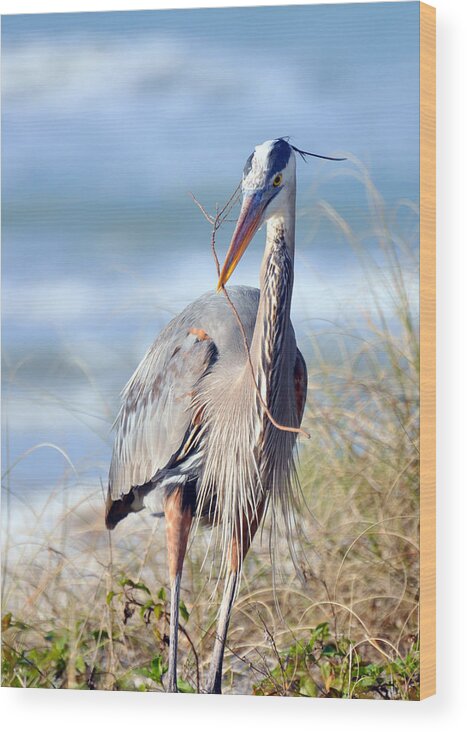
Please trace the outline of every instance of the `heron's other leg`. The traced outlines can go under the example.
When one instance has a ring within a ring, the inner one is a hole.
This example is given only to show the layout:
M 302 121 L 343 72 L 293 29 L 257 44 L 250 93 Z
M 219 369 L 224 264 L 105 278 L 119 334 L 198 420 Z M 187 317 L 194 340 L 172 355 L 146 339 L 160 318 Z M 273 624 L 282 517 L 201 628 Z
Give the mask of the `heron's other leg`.
M 177 693 L 177 661 L 178 639 L 180 585 L 183 565 L 193 513 L 191 504 L 185 505 L 183 488 L 178 488 L 166 499 L 164 508 L 166 521 L 167 547 L 171 592 L 170 624 L 169 641 L 169 658 L 167 692 Z
M 264 502 L 261 502 L 249 521 L 245 515 L 243 522 L 242 532 L 236 531 L 231 544 L 231 564 L 229 573 L 226 580 L 218 621 L 206 692 L 212 694 L 222 694 L 222 670 L 225 647 L 230 618 L 234 600 L 240 579 L 242 564 L 256 532 L 264 511 Z
M 207 685 L 206 692 L 210 694 L 222 694 L 222 669 L 225 646 L 231 612 L 240 576 L 240 570 L 237 571 L 231 570 L 226 580 L 217 626 L 215 639 Z

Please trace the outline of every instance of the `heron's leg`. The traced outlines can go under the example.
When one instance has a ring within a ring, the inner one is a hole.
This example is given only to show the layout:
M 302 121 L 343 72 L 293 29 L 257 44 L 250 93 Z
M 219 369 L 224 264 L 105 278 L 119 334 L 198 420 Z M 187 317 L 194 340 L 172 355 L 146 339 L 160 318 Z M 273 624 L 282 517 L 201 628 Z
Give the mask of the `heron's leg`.
M 212 656 L 206 691 L 210 694 L 222 694 L 222 671 L 224 651 L 230 618 L 232 608 L 240 576 L 240 572 L 230 571 L 226 582 L 217 625 L 215 641 Z
M 250 521 L 244 516 L 242 533 L 236 532 L 231 545 L 231 567 L 225 585 L 218 621 L 206 691 L 211 694 L 222 694 L 222 670 L 225 647 L 231 613 L 240 578 L 243 560 L 247 553 L 257 529 L 264 510 L 264 502 L 260 503 Z
M 167 692 L 177 693 L 177 662 L 180 585 L 183 565 L 189 533 L 192 521 L 192 509 L 190 505 L 184 505 L 182 488 L 177 488 L 166 500 L 164 509 L 166 521 L 167 547 L 171 590 L 169 645 L 169 661 L 167 683 Z

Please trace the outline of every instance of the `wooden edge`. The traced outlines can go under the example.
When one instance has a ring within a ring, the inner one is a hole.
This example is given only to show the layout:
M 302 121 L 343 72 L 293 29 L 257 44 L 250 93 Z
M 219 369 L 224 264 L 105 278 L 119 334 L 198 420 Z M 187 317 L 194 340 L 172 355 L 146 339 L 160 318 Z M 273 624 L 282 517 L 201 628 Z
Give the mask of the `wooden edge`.
M 424 699 L 436 693 L 436 516 L 435 484 L 436 478 L 436 401 L 435 395 L 436 379 L 436 252 L 435 248 L 436 228 L 436 10 L 432 7 L 420 2 L 420 665 L 420 698 Z

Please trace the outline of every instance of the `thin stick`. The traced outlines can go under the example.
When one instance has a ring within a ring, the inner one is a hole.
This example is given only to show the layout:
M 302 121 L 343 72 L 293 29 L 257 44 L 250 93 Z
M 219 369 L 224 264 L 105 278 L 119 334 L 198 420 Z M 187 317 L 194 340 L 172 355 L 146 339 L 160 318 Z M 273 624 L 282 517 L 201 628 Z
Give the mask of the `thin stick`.
M 222 285 L 221 289 L 228 303 L 234 314 L 240 329 L 248 361 L 250 371 L 257 395 L 266 415 L 274 427 L 279 430 L 299 434 L 308 439 L 310 435 L 300 427 L 295 427 L 283 425 L 277 422 L 271 413 L 261 394 L 256 380 L 247 337 L 243 324 L 237 310 L 230 297 L 224 285 Z M 212 226 L 211 243 L 211 247 L 216 267 L 218 278 L 220 275 L 220 266 L 216 251 L 215 242 L 216 233 L 228 215 L 236 200 L 240 189 L 240 184 L 219 213 L 216 207 L 216 217 L 210 215 L 192 193 L 190 193 L 193 200 L 208 221 Z

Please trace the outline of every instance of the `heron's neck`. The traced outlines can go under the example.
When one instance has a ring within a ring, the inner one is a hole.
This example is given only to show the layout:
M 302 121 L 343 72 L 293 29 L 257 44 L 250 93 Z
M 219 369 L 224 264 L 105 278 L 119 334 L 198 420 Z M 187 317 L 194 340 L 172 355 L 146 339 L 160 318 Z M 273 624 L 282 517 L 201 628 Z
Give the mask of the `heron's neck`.
M 251 356 L 258 385 L 264 398 L 269 399 L 269 393 L 275 393 L 274 381 L 282 371 L 283 360 L 286 356 L 291 302 L 293 283 L 293 270 L 295 227 L 295 206 L 293 205 L 287 215 L 271 219 L 267 226 L 267 238 L 260 276 L 260 299 L 251 348 Z

